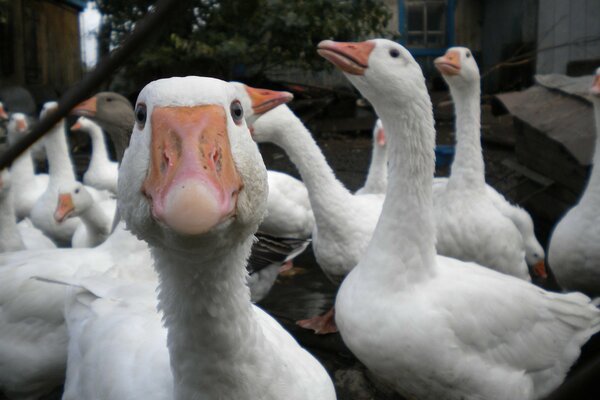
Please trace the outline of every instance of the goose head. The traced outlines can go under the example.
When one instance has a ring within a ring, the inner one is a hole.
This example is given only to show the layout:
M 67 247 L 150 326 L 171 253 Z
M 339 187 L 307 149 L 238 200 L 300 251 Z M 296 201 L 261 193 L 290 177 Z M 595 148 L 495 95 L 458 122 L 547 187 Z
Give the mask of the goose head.
M 420 91 L 426 91 L 425 81 L 420 67 L 407 49 L 395 42 L 385 39 L 373 39 L 361 42 L 336 42 L 329 40 L 325 40 L 319 43 L 317 51 L 323 57 L 338 67 L 355 87 L 377 108 L 381 110 L 387 108 L 391 113 L 399 105 L 403 106 L 411 104 L 414 100 L 414 93 Z
M 6 111 L 5 110 L 4 106 L 2 102 L 0 102 L 0 122 L 2 122 L 8 120 L 9 117 Z
M 123 154 L 129 143 L 129 140 L 135 120 L 133 107 L 127 98 L 115 92 L 101 92 L 77 105 L 71 112 L 72 115 L 83 116 L 97 123 L 107 133 L 115 147 L 116 157 L 119 162 L 122 158 Z
M 256 229 L 264 214 L 267 195 L 266 169 L 256 145 L 252 140 L 244 119 L 244 111 L 235 87 L 231 84 L 217 79 L 193 76 L 181 78 L 162 79 L 150 83 L 140 92 L 135 109 L 136 122 L 119 171 L 118 189 L 119 197 L 118 208 L 129 229 L 141 239 L 155 246 L 189 251 L 209 245 L 215 250 L 219 246 L 225 248 L 250 236 Z
M 287 103 L 293 99 L 293 94 L 285 91 L 276 91 L 251 87 L 239 82 L 230 82 L 235 86 L 241 103 L 244 110 L 246 122 L 253 134 L 252 124 L 256 121 L 256 119 L 265 113 L 282 104 Z
M 14 143 L 27 132 L 28 128 L 27 118 L 24 114 L 20 113 L 14 113 L 9 117 L 7 128 L 9 143 Z
M 94 199 L 84 185 L 79 182 L 73 182 L 66 186 L 59 188 L 59 193 L 57 206 L 54 215 L 55 220 L 60 223 L 70 218 L 79 216 L 92 206 Z
M 70 131 L 84 130 L 89 128 L 92 126 L 93 122 L 87 118 L 83 116 L 82 116 L 77 119 L 77 121 L 71 126 Z
M 471 51 L 467 48 L 463 47 L 451 47 L 446 51 L 445 55 L 437 58 L 434 61 L 435 66 L 449 86 L 457 88 L 470 87 L 474 85 L 479 85 L 480 79 L 479 69 Z

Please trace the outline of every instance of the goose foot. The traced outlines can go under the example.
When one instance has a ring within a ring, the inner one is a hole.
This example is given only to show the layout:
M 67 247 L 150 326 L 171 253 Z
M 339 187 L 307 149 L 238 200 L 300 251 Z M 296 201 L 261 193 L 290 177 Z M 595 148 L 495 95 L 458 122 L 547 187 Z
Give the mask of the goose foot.
M 338 330 L 335 321 L 335 308 L 333 307 L 328 311 L 322 315 L 314 317 L 307 319 L 297 321 L 296 324 L 303 328 L 313 330 L 317 334 L 323 335 L 338 332 Z

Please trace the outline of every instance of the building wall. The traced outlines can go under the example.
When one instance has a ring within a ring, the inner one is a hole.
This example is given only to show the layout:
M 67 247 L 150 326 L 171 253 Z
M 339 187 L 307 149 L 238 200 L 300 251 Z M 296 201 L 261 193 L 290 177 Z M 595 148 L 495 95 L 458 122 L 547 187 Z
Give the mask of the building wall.
M 538 48 L 536 72 L 540 74 L 555 73 L 566 74 L 568 62 L 582 60 L 600 58 L 600 0 L 540 0 L 538 31 Z
M 4 63 L 0 72 L 0 85 L 19 85 L 34 89 L 39 88 L 48 88 L 59 93 L 82 78 L 82 71 L 79 26 L 79 8 L 67 2 L 47 0 L 17 0 L 12 2 L 12 8 L 10 12 L 10 21 L 2 27 L 2 46 L 3 52 L 2 56 L 9 57 L 8 64 Z M 8 45 L 4 41 L 11 41 Z

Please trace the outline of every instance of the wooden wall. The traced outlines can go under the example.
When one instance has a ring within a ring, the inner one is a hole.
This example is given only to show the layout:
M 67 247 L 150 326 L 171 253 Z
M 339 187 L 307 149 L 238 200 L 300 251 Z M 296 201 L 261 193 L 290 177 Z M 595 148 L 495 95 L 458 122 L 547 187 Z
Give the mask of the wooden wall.
M 79 9 L 61 1 L 45 0 L 17 0 L 12 3 L 11 20 L 6 30 L 8 34 L 3 36 L 2 40 L 12 40 L 12 73 L 0 73 L 0 85 L 20 85 L 32 88 L 44 88 L 61 92 L 71 85 L 77 82 L 82 76 L 82 70 L 79 25 Z
M 600 58 L 600 0 L 539 0 L 538 41 L 538 51 L 536 72 L 540 74 L 557 73 L 565 74 L 568 62 L 573 61 Z

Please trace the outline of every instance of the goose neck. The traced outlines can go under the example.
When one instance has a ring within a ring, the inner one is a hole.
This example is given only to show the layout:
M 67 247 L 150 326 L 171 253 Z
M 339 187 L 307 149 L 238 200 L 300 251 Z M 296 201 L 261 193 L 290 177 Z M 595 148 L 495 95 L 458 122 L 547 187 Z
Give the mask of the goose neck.
M 260 328 L 254 317 L 254 311 L 250 302 L 250 294 L 246 282 L 246 270 L 243 265 L 249 254 L 253 238 L 249 237 L 240 243 L 224 248 L 212 248 L 207 252 L 190 254 L 153 246 L 152 251 L 160 280 L 158 299 L 160 308 L 164 313 L 164 323 L 168 331 L 168 345 L 175 384 L 175 399 L 196 398 L 198 392 L 205 394 L 207 399 L 230 397 L 223 393 L 210 395 L 215 380 L 231 380 L 231 373 L 242 363 L 255 363 L 253 359 L 263 357 L 259 349 L 262 338 Z M 233 379 L 230 388 L 235 394 L 235 385 L 242 384 Z
M 50 180 L 75 180 L 75 176 L 72 163 L 69 154 L 66 136 L 64 132 L 64 123 L 59 123 L 46 135 L 44 144 L 48 160 L 48 167 Z
M 594 110 L 595 128 L 595 145 L 594 154 L 592 160 L 591 173 L 579 204 L 591 204 L 594 208 L 594 212 L 596 212 L 595 208 L 600 202 L 600 98 L 593 98 L 592 101 Z
M 10 190 L 0 193 L 0 252 L 7 251 L 15 251 L 24 249 L 25 246 L 18 230 L 15 213 L 12 196 Z
M 33 160 L 31 156 L 31 150 L 27 149 L 13 162 L 10 169 L 13 185 L 15 187 L 28 183 L 30 179 L 33 179 L 35 172 Z
M 431 102 L 423 83 L 411 101 L 402 103 L 401 113 L 397 112 L 399 108 L 392 100 L 385 103 L 374 102 L 377 113 L 382 120 L 388 139 L 388 187 L 381 215 L 365 257 L 376 262 L 360 263 L 361 268 L 373 268 L 377 276 L 386 280 L 408 282 L 422 279 L 428 276 L 435 262 L 435 230 L 432 209 L 432 190 L 434 167 L 434 155 L 435 135 Z
M 88 133 L 91 139 L 92 143 L 92 153 L 89 168 L 100 168 L 104 165 L 110 161 L 108 155 L 103 133 L 101 128 L 95 125 L 93 125 L 88 127 Z
M 373 147 L 371 160 L 367 176 L 363 190 L 365 190 L 369 193 L 384 193 L 387 186 L 387 154 L 386 150 L 374 142 Z
M 107 220 L 109 219 L 101 208 L 97 203 L 93 203 L 90 207 L 88 207 L 85 211 L 81 213 L 80 217 L 86 228 L 89 234 L 95 237 L 99 237 L 101 236 L 106 237 L 110 232 L 111 223 Z
M 481 113 L 480 104 L 480 92 L 479 83 L 457 88 L 450 85 L 450 89 L 455 106 L 456 124 L 455 122 L 456 140 L 455 155 L 448 184 L 448 188 L 462 190 L 467 189 L 485 189 L 485 181 L 484 162 L 482 152 L 480 130 L 480 117 Z
M 346 204 L 352 200 L 352 195 L 336 177 L 333 171 L 327 162 L 326 158 L 308 130 L 288 107 L 276 109 L 282 131 L 273 136 L 273 143 L 283 148 L 291 160 L 297 167 L 304 183 L 307 187 L 312 208 L 315 214 L 324 217 L 315 219 L 318 225 L 320 220 L 324 221 L 328 215 L 334 215 L 334 209 L 338 209 L 340 204 Z

